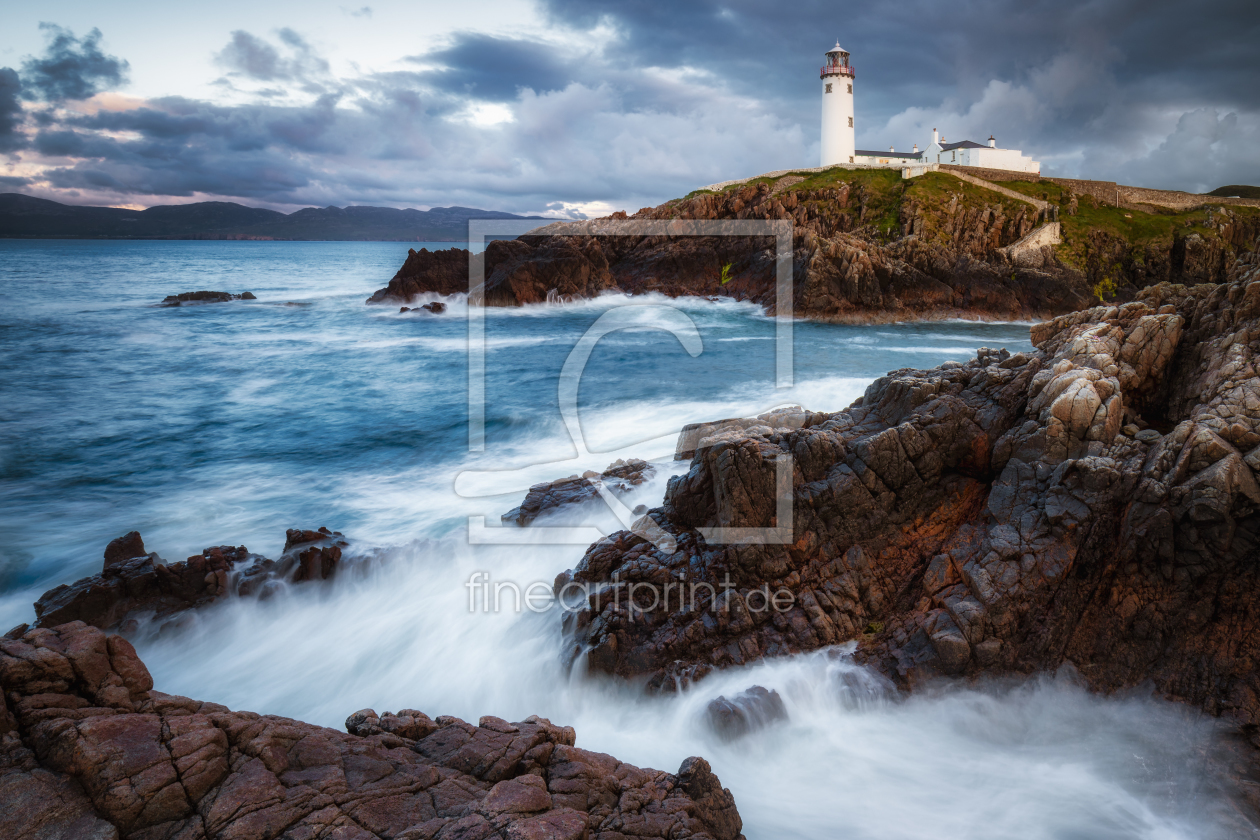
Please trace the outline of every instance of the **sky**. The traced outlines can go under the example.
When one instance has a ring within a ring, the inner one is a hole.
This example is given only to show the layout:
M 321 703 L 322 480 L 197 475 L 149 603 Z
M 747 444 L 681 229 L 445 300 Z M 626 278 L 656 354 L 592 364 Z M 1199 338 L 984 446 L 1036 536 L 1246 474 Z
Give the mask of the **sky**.
M 1149 0 L 967 0 L 873 4 L 610 0 L 477 0 L 473 2 L 322 2 L 218 0 L 210 4 L 84 0 L 0 1 L 0 192 L 19 192 L 69 203 L 137 207 L 218 199 L 281 210 L 348 204 L 424 208 L 453 205 L 578 218 L 652 206 L 710 183 L 819 162 L 822 54 L 838 40 L 852 55 L 858 148 L 906 150 L 929 143 L 934 127 L 948 140 L 997 138 L 1000 147 L 1021 149 L 1041 163 L 1042 173 L 1198 192 L 1229 184 L 1260 184 L 1260 2 Z

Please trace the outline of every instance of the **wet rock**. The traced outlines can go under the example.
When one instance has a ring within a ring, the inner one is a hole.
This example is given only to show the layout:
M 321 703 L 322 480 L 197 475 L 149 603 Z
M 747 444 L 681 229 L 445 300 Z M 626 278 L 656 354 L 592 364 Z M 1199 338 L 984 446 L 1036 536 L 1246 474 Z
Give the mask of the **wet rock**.
M 728 699 L 724 696 L 720 696 L 709 703 L 705 710 L 710 727 L 721 737 L 727 740 L 734 740 L 779 721 L 789 719 L 786 707 L 777 691 L 758 686 L 753 686 Z
M 128 560 L 147 556 L 141 536 L 138 532 L 133 531 L 112 541 L 107 546 L 104 553 L 104 570 L 108 571 L 112 568 L 119 565 Z
M 166 296 L 160 305 L 170 307 L 185 304 L 198 304 L 222 302 L 237 300 L 256 300 L 256 296 L 250 292 L 237 294 L 215 291 L 198 291 Z
M 674 460 L 691 460 L 697 449 L 713 445 L 716 439 L 725 435 L 735 435 L 750 429 L 790 430 L 800 428 L 810 422 L 811 413 L 798 406 L 789 406 L 751 418 L 735 418 L 716 421 L 687 424 L 682 428 L 676 446 Z
M 415 296 L 431 292 L 443 295 L 469 292 L 469 260 L 480 261 L 481 255 L 472 255 L 468 250 L 452 248 L 434 251 L 410 249 L 406 260 L 388 286 L 375 292 L 366 302 L 370 304 L 383 303 L 410 303 Z
M 251 553 L 245 546 L 221 546 L 208 548 L 183 562 L 167 563 L 155 553 L 144 553 L 144 543 L 138 532 L 131 532 L 108 543 L 102 573 L 69 584 L 62 584 L 44 593 L 35 604 L 36 627 L 46 628 L 78 620 L 103 629 L 113 629 L 141 619 L 167 620 L 230 595 L 247 596 L 261 591 L 268 583 L 286 581 L 295 583 L 332 578 L 341 561 L 342 549 L 348 544 L 342 534 L 323 528 L 314 531 L 288 530 L 285 549 L 278 562 Z
M 734 801 L 702 758 L 687 758 L 676 775 L 627 765 L 612 757 L 575 747 L 575 731 L 535 716 L 514 723 L 486 717 L 476 726 L 447 715 L 434 720 L 414 709 L 378 716 L 369 709 L 350 716 L 345 733 L 280 717 L 232 711 L 223 706 L 156 692 L 147 670 L 126 640 L 76 622 L 0 641 L 0 762 L 0 831 L 4 837 L 115 840 L 119 838 L 370 838 L 497 837 L 502 838 L 623 837 L 739 840 L 742 824 Z
M 447 308 L 446 304 L 440 301 L 434 301 L 415 308 L 404 306 L 399 309 L 399 314 L 414 311 L 424 310 L 433 314 L 439 314 L 445 312 Z
M 671 479 L 663 506 L 648 513 L 676 538 L 677 551 L 663 551 L 632 532 L 617 532 L 591 546 L 569 579 L 596 593 L 614 585 L 629 598 L 580 601 L 564 623 L 591 670 L 647 679 L 650 687 L 666 691 L 709 670 L 854 641 L 857 661 L 875 665 L 901 689 L 937 674 L 1019 673 L 1073 664 L 1094 689 L 1110 691 L 1149 682 L 1161 693 L 1251 726 L 1260 725 L 1260 546 L 1260 303 L 1260 268 L 1247 265 L 1229 283 L 1189 287 L 1162 283 L 1144 291 L 1137 301 L 1067 314 L 1032 328 L 1035 352 L 1016 354 L 984 348 L 967 364 L 947 363 L 931 371 L 897 370 L 874 382 L 856 404 L 835 414 L 807 414 L 798 422 L 715 428 L 712 434 L 684 434 L 679 451 L 694 450 L 687 473 Z M 722 528 L 774 536 L 782 494 L 792 502 L 791 531 L 773 539 L 723 538 Z M 791 457 L 790 484 L 777 479 L 776 464 Z
M 618 497 L 625 495 L 630 489 L 641 484 L 655 474 L 656 467 L 639 459 L 618 460 L 608 467 L 603 473 L 588 472 L 582 476 L 574 475 L 567 478 L 532 486 L 521 505 L 501 517 L 504 523 L 526 526 L 543 514 L 586 502 L 599 496 L 596 484 L 600 484 Z

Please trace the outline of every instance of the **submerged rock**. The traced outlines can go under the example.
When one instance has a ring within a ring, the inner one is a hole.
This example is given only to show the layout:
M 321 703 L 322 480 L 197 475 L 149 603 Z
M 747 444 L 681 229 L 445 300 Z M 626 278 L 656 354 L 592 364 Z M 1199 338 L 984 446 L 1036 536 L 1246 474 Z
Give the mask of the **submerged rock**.
M 623 460 L 619 459 L 601 473 L 590 471 L 581 476 L 576 475 L 550 482 L 541 483 L 531 487 L 521 505 L 501 517 L 504 523 L 526 526 L 543 514 L 588 501 L 598 496 L 597 483 L 602 485 L 616 496 L 623 496 L 632 488 L 641 484 L 655 474 L 656 468 L 648 462 L 636 459 Z
M 415 308 L 406 306 L 400 307 L 399 314 L 415 311 L 424 310 L 434 314 L 439 314 L 446 311 L 446 304 L 439 301 L 434 301 Z
M 179 306 L 185 303 L 193 303 L 198 304 L 207 303 L 224 302 L 236 300 L 256 300 L 256 296 L 250 292 L 246 292 L 239 294 L 215 291 L 198 291 L 166 296 L 160 306 Z
M 577 748 L 575 731 L 535 716 L 515 723 L 484 716 L 476 726 L 448 715 L 432 719 L 415 709 L 380 716 L 368 709 L 350 716 L 346 733 L 281 717 L 232 711 L 222 705 L 156 692 L 149 672 L 126 640 L 77 622 L 0 641 L 0 836 L 11 838 L 222 840 L 265 837 L 421 840 L 425 838 L 695 838 L 699 840 L 738 840 L 743 825 L 733 799 L 702 758 L 688 758 L 675 774 L 630 766 L 610 756 Z
M 727 740 L 734 740 L 779 721 L 789 719 L 786 707 L 778 692 L 755 685 L 735 695 L 729 700 L 724 696 L 719 696 L 707 705 L 706 714 L 710 727 L 720 736 Z
M 803 416 L 799 423 L 726 429 L 699 441 L 686 474 L 670 480 L 664 505 L 650 514 L 677 539 L 677 551 L 664 552 L 633 533 L 618 532 L 590 547 L 571 578 L 596 592 L 615 584 L 639 599 L 591 599 L 566 621 L 592 670 L 643 677 L 662 690 L 717 668 L 856 640 L 858 661 L 874 664 L 903 688 L 936 674 L 1019 673 L 1074 664 L 1092 688 L 1109 691 L 1150 681 L 1163 694 L 1245 723 L 1253 741 L 1260 718 L 1260 449 L 1260 268 L 1249 267 L 1229 283 L 1188 287 L 1161 283 L 1132 303 L 1072 313 L 1033 327 L 1034 352 L 983 349 L 968 364 L 948 363 L 930 371 L 898 370 L 878 380 L 847 411 Z M 776 535 L 778 488 L 792 501 L 791 528 Z M 686 590 L 694 605 L 659 599 L 662 581 Z M 773 539 L 721 538 L 715 528 L 752 529 Z M 791 456 L 790 485 L 776 485 L 776 463 Z
M 182 562 L 166 563 L 155 553 L 146 553 L 141 534 L 133 531 L 108 543 L 102 573 L 68 584 L 62 584 L 44 593 L 35 604 L 36 627 L 46 628 L 78 620 L 103 629 L 112 629 L 142 618 L 168 619 L 187 610 L 201 607 L 230 594 L 251 595 L 271 583 L 323 580 L 333 577 L 341 559 L 342 549 L 348 544 L 341 533 L 322 528 L 316 531 L 290 530 L 279 562 L 249 552 L 244 546 L 214 546 Z

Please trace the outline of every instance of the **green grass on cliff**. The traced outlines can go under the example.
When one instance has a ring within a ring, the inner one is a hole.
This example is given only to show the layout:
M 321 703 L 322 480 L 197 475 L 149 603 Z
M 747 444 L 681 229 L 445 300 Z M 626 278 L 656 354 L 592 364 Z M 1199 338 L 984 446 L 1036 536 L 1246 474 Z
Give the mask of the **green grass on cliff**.
M 921 237 L 930 241 L 944 218 L 943 212 L 957 196 L 962 207 L 998 207 L 1006 218 L 1014 218 L 1023 212 L 1037 214 L 1036 207 L 1027 203 L 961 180 L 945 173 L 931 172 L 907 181 L 906 198 L 914 200 L 920 205 L 927 227 Z
M 702 195 L 723 194 L 764 183 L 772 185 L 781 179 L 787 177 L 799 177 L 805 180 L 790 187 L 788 191 L 813 190 L 837 187 L 844 183 L 866 186 L 874 192 L 886 193 L 898 188 L 901 182 L 900 173 L 894 170 L 853 170 L 835 167 L 821 172 L 793 171 L 778 176 L 753 178 L 747 181 L 729 185 L 719 190 L 702 189 L 693 191 L 685 196 L 683 200 L 689 199 Z
M 1167 252 L 1177 238 L 1196 233 L 1207 239 L 1220 238 L 1217 228 L 1208 224 L 1209 209 L 1147 212 L 1097 204 L 1090 196 L 1079 195 L 1076 216 L 1067 213 L 1068 191 L 1053 182 L 1008 181 L 999 186 L 1060 206 L 1064 243 L 1056 249 L 1061 260 L 1095 279 L 1121 281 L 1144 265 L 1148 249 Z M 1036 210 L 1030 205 L 938 171 L 903 181 L 898 170 L 871 170 L 836 167 L 820 172 L 797 171 L 730 185 L 719 191 L 697 190 L 685 198 L 708 194 L 724 194 L 762 183 L 773 184 L 784 177 L 794 176 L 803 179 L 784 191 L 802 194 L 849 184 L 852 197 L 847 211 L 856 215 L 863 202 L 867 211 L 859 224 L 875 229 L 877 238 L 888 240 L 899 238 L 902 210 L 907 202 L 914 202 L 925 224 L 921 236 L 928 241 L 946 237 L 947 210 L 955 198 L 964 209 L 997 208 L 1008 218 Z M 1260 218 L 1260 208 L 1229 206 L 1230 212 L 1242 217 Z
M 999 185 L 1059 205 L 1064 241 L 1057 251 L 1061 260 L 1083 271 L 1088 264 L 1091 236 L 1102 232 L 1127 243 L 1130 258 L 1138 260 L 1148 247 L 1163 249 L 1171 247 L 1175 238 L 1196 233 L 1208 239 L 1220 237 L 1218 231 L 1207 224 L 1209 208 L 1199 208 L 1180 212 L 1169 210 L 1154 213 L 1097 203 L 1091 196 L 1079 195 L 1077 215 L 1068 214 L 1068 189 L 1051 182 L 1008 181 Z M 1230 212 L 1241 216 L 1260 215 L 1260 208 L 1229 206 Z M 1221 206 L 1213 205 L 1210 212 L 1216 213 Z
M 763 183 L 772 184 L 785 177 L 798 177 L 804 179 L 785 190 L 799 194 L 840 187 L 846 184 L 865 201 L 866 214 L 862 224 L 875 228 L 881 238 L 894 239 L 900 236 L 901 210 L 905 201 L 914 201 L 921 209 L 927 225 L 923 237 L 931 240 L 941 227 L 941 213 L 956 197 L 964 207 L 999 207 L 1004 216 L 1012 217 L 1032 207 L 1027 204 L 942 173 L 930 173 L 908 180 L 902 180 L 899 170 L 877 169 L 850 169 L 835 167 L 821 172 L 795 171 L 772 177 L 763 177 L 725 187 L 720 190 L 698 190 L 688 194 L 683 200 L 710 194 L 724 194 Z M 855 210 L 859 206 L 855 201 L 850 208 Z

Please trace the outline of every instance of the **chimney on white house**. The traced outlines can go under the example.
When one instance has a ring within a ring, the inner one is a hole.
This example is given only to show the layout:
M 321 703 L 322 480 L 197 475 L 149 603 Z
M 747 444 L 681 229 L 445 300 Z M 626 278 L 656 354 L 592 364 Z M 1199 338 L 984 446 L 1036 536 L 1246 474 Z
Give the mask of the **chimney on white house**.
M 889 148 L 890 153 L 896 152 L 895 151 L 895 147 L 890 145 L 890 150 Z
M 933 144 L 940 142 L 937 130 L 936 128 L 933 128 Z
M 990 148 L 996 148 L 996 141 L 992 134 L 988 140 L 988 144 Z
M 913 153 L 918 153 L 919 149 L 918 151 L 917 143 L 915 143 L 913 147 Z

